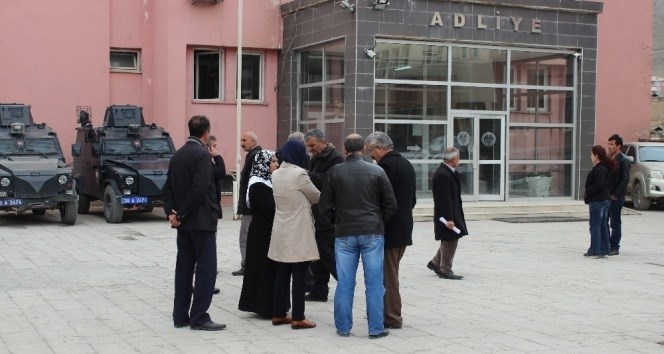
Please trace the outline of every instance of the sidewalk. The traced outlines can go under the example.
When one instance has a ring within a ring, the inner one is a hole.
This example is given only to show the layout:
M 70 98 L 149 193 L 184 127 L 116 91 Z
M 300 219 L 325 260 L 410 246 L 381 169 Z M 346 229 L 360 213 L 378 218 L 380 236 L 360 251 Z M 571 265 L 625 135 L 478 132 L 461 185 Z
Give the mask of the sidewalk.
M 664 337 L 664 209 L 623 217 L 624 237 L 620 256 L 601 259 L 582 257 L 589 241 L 587 222 L 513 224 L 494 221 L 472 221 L 468 224 L 471 235 L 460 240 L 454 271 L 466 277 L 461 281 L 441 280 L 425 267 L 438 245 L 433 239 L 431 222 L 415 223 L 414 246 L 408 248 L 401 264 L 401 290 L 403 305 L 404 329 L 392 330 L 387 338 L 368 340 L 362 273 L 360 269 L 354 307 L 354 325 L 350 339 L 335 334 L 332 299 L 326 303 L 307 303 L 306 316 L 319 324 L 315 329 L 295 331 L 286 326 L 273 327 L 270 322 L 236 310 L 242 279 L 229 274 L 239 267 L 240 258 L 237 238 L 240 222 L 230 220 L 230 214 L 220 223 L 218 238 L 219 274 L 217 284 L 222 293 L 214 297 L 210 312 L 213 320 L 229 325 L 222 332 L 205 332 L 174 328 L 171 318 L 175 253 L 175 231 L 170 229 L 160 213 L 131 213 L 124 224 L 108 225 L 98 211 L 95 215 L 80 215 L 76 226 L 63 227 L 56 212 L 48 212 L 46 217 L 0 215 L 0 353 L 181 353 L 285 353 L 300 352 L 333 353 L 418 352 L 494 352 L 663 353 Z M 331 281 L 331 296 L 336 284 Z

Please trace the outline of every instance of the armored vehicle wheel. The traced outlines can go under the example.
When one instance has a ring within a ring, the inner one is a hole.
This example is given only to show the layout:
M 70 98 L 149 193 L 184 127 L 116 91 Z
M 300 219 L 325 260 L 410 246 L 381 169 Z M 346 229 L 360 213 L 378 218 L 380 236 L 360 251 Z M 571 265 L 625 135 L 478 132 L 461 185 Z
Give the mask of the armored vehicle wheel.
M 123 213 L 123 208 L 118 198 L 117 194 L 111 185 L 107 185 L 104 192 L 103 202 L 104 206 L 104 214 L 105 218 L 108 223 L 119 223 L 122 221 Z
M 33 209 L 32 212 L 35 215 L 41 216 L 45 215 L 46 211 L 46 209 Z
M 643 191 L 640 183 L 636 182 L 634 185 L 633 192 L 633 198 L 632 196 L 634 207 L 639 210 L 648 210 L 650 207 L 650 200 L 644 196 L 644 192 Z
M 78 201 L 70 201 L 61 204 L 59 209 L 60 209 L 61 222 L 66 225 L 72 225 L 76 222 L 78 205 Z
M 89 213 L 90 203 L 90 197 L 84 194 L 79 194 L 79 197 L 77 210 L 78 214 L 87 214 Z

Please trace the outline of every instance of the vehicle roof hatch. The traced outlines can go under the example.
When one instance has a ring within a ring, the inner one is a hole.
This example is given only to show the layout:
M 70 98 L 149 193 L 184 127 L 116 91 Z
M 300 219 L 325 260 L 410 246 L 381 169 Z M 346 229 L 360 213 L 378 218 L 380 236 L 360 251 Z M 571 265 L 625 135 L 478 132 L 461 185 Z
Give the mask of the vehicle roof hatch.
M 145 124 L 144 118 L 142 112 L 142 107 L 129 105 L 114 105 L 107 108 L 104 119 L 104 127 L 128 127 L 131 125 L 135 125 L 144 126 Z
M 14 123 L 21 123 L 27 126 L 33 125 L 33 118 L 31 114 L 30 107 L 29 105 L 19 104 L 0 104 L 0 126 L 4 126 L 6 127 L 10 126 Z

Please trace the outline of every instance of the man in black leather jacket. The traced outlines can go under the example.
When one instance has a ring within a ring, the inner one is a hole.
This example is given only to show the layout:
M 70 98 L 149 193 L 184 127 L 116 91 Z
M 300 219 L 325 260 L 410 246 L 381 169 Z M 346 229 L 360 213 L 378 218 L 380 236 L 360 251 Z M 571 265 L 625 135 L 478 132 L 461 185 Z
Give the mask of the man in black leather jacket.
M 620 242 L 622 234 L 621 229 L 621 210 L 624 204 L 626 187 L 629 181 L 629 176 L 631 164 L 627 157 L 621 151 L 623 144 L 623 139 L 618 134 L 614 134 L 608 140 L 608 150 L 609 156 L 613 157 L 616 161 L 616 168 L 611 177 L 610 187 L 611 203 L 609 208 L 610 238 L 610 251 L 609 255 L 619 255 Z
M 250 208 L 247 205 L 246 199 L 249 177 L 256 154 L 263 149 L 258 144 L 258 139 L 255 133 L 251 132 L 245 132 L 241 138 L 241 148 L 247 153 L 244 165 L 240 175 L 238 209 L 237 214 L 241 216 L 241 222 L 239 238 L 239 244 L 241 255 L 241 269 L 232 272 L 232 276 L 243 276 L 245 263 L 247 235 L 252 216 Z
M 366 293 L 367 315 L 369 323 L 369 338 L 385 337 L 388 333 L 384 328 L 384 314 L 383 299 L 384 291 L 383 278 L 384 238 L 385 224 L 397 211 L 396 199 L 389 180 L 382 167 L 363 161 L 364 143 L 363 138 L 357 134 L 350 134 L 345 141 L 346 161 L 331 168 L 328 172 L 319 203 L 319 210 L 322 216 L 335 224 L 335 256 L 338 281 L 334 301 L 334 314 L 337 333 L 341 336 L 348 336 L 352 327 L 352 308 L 357 268 L 360 256 L 363 263 Z

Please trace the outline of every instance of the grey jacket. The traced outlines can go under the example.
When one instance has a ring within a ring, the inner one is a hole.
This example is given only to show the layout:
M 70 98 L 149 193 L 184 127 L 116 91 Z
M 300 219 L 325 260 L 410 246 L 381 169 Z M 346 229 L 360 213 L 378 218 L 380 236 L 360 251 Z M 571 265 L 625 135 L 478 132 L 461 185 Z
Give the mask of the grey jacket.
M 335 224 L 335 231 L 336 237 L 376 234 L 384 235 L 384 225 L 396 212 L 397 208 L 395 196 L 388 178 L 383 169 L 376 165 L 366 162 L 358 155 L 349 155 L 344 162 L 334 166 L 328 171 L 327 180 L 323 187 L 319 203 L 319 209 L 322 216 Z

